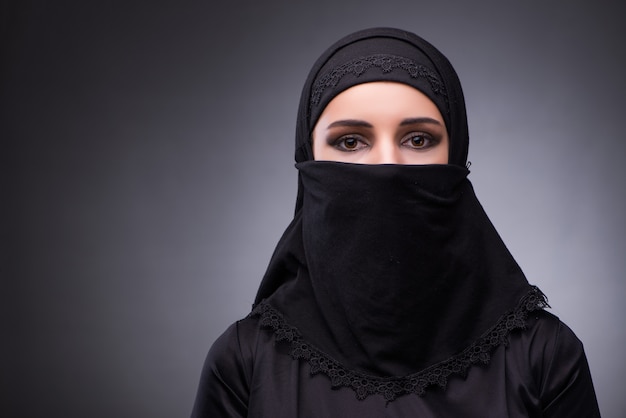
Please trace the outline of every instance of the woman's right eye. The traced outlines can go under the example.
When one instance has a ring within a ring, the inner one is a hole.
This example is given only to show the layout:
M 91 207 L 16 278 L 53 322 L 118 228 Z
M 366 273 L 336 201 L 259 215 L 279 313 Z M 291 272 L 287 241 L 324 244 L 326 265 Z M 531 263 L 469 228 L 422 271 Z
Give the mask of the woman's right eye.
M 332 145 L 341 151 L 350 152 L 359 150 L 368 146 L 363 140 L 358 137 L 354 136 L 343 136 L 333 141 Z

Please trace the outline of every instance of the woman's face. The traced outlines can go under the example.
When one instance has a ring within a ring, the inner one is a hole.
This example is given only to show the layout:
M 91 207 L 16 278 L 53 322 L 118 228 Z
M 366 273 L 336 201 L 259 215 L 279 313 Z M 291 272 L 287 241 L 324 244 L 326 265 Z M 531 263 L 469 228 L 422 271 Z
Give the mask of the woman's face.
M 313 130 L 313 151 L 315 160 L 321 160 L 368 164 L 447 164 L 449 141 L 446 126 L 436 105 L 425 95 L 413 87 L 400 83 L 383 81 L 366 83 L 351 87 L 334 97 L 325 108 Z

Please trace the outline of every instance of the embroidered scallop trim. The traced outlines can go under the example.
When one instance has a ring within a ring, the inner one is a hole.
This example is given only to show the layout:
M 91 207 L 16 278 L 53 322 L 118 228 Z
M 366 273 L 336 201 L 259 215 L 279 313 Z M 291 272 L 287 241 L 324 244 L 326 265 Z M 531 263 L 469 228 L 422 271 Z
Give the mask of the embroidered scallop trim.
M 412 78 L 424 78 L 429 82 L 433 92 L 442 96 L 447 104 L 447 93 L 444 85 L 434 71 L 407 58 L 398 56 L 383 54 L 374 55 L 362 57 L 352 60 L 333 69 L 317 80 L 313 86 L 310 102 L 311 108 L 319 104 L 322 95 L 325 89 L 335 87 L 344 76 L 348 74 L 352 74 L 357 77 L 361 76 L 365 72 L 372 67 L 377 67 L 381 69 L 383 73 L 388 73 L 396 69 L 403 69 L 408 72 Z
M 296 328 L 287 324 L 282 315 L 265 301 L 258 304 L 251 313 L 251 317 L 260 317 L 260 327 L 273 330 L 276 342 L 284 341 L 290 344 L 290 355 L 295 360 L 305 360 L 309 363 L 311 376 L 321 373 L 330 378 L 332 388 L 349 387 L 355 392 L 357 399 L 362 400 L 371 395 L 376 394 L 382 395 L 386 401 L 390 402 L 402 395 L 413 393 L 423 397 L 428 387 L 437 386 L 445 389 L 449 377 L 454 374 L 465 377 L 469 368 L 473 365 L 480 363 L 487 364 L 490 360 L 492 350 L 501 345 L 508 345 L 507 337 L 514 330 L 526 328 L 526 319 L 530 312 L 549 307 L 546 296 L 534 285 L 530 292 L 523 298 L 515 309 L 501 317 L 497 323 L 470 346 L 457 355 L 411 375 L 385 378 L 369 375 L 348 369 L 315 347 L 306 342 Z

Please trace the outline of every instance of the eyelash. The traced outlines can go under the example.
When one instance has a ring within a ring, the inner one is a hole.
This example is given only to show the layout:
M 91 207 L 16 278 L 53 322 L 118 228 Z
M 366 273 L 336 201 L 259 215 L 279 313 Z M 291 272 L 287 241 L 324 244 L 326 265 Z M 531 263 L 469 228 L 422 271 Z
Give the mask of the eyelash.
M 425 132 L 421 132 L 412 132 L 406 135 L 400 140 L 400 144 L 415 150 L 422 150 L 430 148 L 436 145 L 440 142 L 440 139 L 432 135 Z M 343 152 L 354 152 L 368 146 L 367 141 L 360 135 L 349 134 L 338 137 L 338 138 L 329 140 L 328 143 L 335 148 Z M 406 145 L 406 143 L 417 137 L 425 139 L 426 143 L 424 146 L 416 147 L 410 145 Z M 358 145 L 354 148 L 348 148 L 344 145 L 346 140 L 356 140 Z M 358 146 L 359 144 L 363 144 L 363 146 Z

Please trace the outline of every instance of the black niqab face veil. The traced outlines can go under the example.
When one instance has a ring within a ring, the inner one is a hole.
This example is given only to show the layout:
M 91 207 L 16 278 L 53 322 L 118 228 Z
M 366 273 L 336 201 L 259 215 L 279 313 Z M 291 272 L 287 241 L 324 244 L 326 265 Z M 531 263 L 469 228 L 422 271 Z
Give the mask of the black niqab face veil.
M 376 393 L 390 400 L 408 393 L 422 394 L 431 385 L 444 387 L 450 374 L 465 374 L 474 363 L 488 363 L 492 349 L 504 343 L 509 333 L 524 327 L 527 313 L 546 305 L 539 290 L 530 286 L 479 204 L 467 176 L 468 131 L 464 102 L 459 80 L 447 59 L 434 47 L 415 35 L 398 29 L 379 28 L 357 32 L 337 42 L 318 59 L 305 84 L 298 113 L 296 151 L 299 185 L 295 218 L 279 242 L 259 290 L 252 315 L 261 317 L 261 325 L 276 333 L 276 339 L 289 345 L 294 361 L 309 361 L 312 373 L 325 373 L 333 386 L 351 386 L 359 399 Z M 413 86 L 429 97 L 439 107 L 450 136 L 449 165 L 365 165 L 313 160 L 310 137 L 318 117 L 332 98 L 353 85 L 375 81 L 393 81 Z

